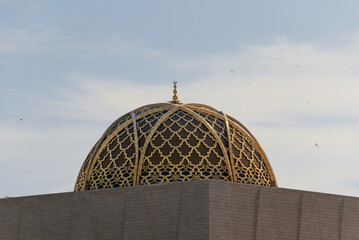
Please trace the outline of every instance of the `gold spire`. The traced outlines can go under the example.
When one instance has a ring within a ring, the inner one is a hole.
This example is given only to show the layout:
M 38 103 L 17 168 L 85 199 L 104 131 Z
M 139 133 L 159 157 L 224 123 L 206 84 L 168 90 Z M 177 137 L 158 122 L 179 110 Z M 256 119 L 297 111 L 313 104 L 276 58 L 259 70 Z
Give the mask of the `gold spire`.
M 179 103 L 178 97 L 177 94 L 176 96 L 177 92 L 176 88 L 177 89 L 176 83 L 177 85 L 177 81 L 173 81 L 174 86 L 172 87 L 174 88 L 173 92 L 174 94 L 172 99 L 172 103 Z

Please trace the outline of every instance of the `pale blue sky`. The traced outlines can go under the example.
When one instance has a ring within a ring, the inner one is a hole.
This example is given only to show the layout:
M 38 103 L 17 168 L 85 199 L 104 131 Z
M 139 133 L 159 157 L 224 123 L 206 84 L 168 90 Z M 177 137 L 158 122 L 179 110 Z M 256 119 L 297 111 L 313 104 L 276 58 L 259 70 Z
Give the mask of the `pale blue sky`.
M 0 0 L 0 152 L 0 197 L 30 195 L 72 190 L 77 173 L 88 152 L 108 126 L 121 115 L 144 104 L 168 101 L 171 96 L 171 80 L 178 80 L 179 96 L 183 102 L 197 102 L 211 105 L 238 119 L 254 133 L 270 159 L 280 187 L 284 187 L 359 196 L 359 176 L 356 170 L 359 166 L 359 160 L 356 153 L 359 140 L 359 96 L 359 1 L 278 1 L 113 1 L 14 1 Z

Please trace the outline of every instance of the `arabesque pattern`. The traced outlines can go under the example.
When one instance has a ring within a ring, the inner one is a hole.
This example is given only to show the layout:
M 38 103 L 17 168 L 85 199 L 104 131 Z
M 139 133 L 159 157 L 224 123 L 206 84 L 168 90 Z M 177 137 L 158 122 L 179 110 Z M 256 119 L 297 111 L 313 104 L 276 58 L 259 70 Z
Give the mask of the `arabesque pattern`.
M 249 140 L 244 137 L 238 130 L 231 128 L 230 130 L 232 138 L 232 156 L 234 160 L 234 172 L 238 181 L 238 182 L 255 184 L 258 185 L 262 185 L 271 186 L 271 177 L 268 170 L 263 161 L 260 154 L 257 150 L 253 145 L 249 143 Z
M 205 125 L 184 111 L 179 110 L 168 117 L 158 128 L 154 134 L 147 148 L 143 162 L 140 166 L 142 166 L 141 172 L 139 176 L 139 181 L 140 185 L 178 181 L 186 181 L 194 179 L 220 179 L 229 180 L 229 171 L 228 166 L 225 162 L 224 154 L 220 148 L 218 143 L 213 135 Z
M 95 145 L 87 157 L 80 171 L 75 187 L 75 191 L 161 183 L 179 181 L 186 181 L 204 179 L 216 179 L 268 186 L 277 186 L 274 174 L 268 161 L 263 151 L 252 134 L 239 123 L 222 113 L 206 105 L 194 104 L 164 103 L 144 106 L 125 115 L 114 122 Z
M 94 167 L 89 179 L 90 179 L 88 188 L 90 189 L 112 188 L 122 186 L 129 186 L 133 185 L 133 179 L 135 164 L 135 149 L 133 135 L 133 125 L 129 124 L 124 128 L 109 141 L 105 148 L 100 152 L 98 159 L 95 163 Z

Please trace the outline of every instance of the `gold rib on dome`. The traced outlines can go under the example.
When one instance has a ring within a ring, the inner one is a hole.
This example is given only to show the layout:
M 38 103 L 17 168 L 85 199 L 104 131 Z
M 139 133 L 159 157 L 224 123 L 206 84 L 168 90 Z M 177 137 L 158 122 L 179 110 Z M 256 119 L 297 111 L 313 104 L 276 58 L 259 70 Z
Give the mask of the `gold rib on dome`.
M 124 115 L 115 121 L 105 132 L 89 153 L 80 170 L 75 187 L 75 191 L 162 183 L 178 181 L 185 181 L 205 179 L 215 179 L 276 187 L 277 183 L 271 166 L 262 148 L 252 134 L 239 122 L 233 118 L 209 106 L 201 104 L 178 104 L 170 102 L 164 103 L 147 105 L 136 109 Z

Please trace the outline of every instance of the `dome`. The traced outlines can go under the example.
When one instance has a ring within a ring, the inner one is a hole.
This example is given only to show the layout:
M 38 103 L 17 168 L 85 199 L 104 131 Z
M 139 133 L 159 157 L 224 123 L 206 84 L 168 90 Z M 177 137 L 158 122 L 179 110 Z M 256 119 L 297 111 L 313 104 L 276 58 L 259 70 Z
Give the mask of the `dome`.
M 89 153 L 80 170 L 75 187 L 75 191 L 164 183 L 168 182 L 198 180 L 203 179 L 213 179 L 276 187 L 277 185 L 271 166 L 263 150 L 253 135 L 237 120 L 209 106 L 200 104 L 181 104 L 177 102 L 170 102 L 143 106 L 124 115 L 115 121 L 105 132 Z

